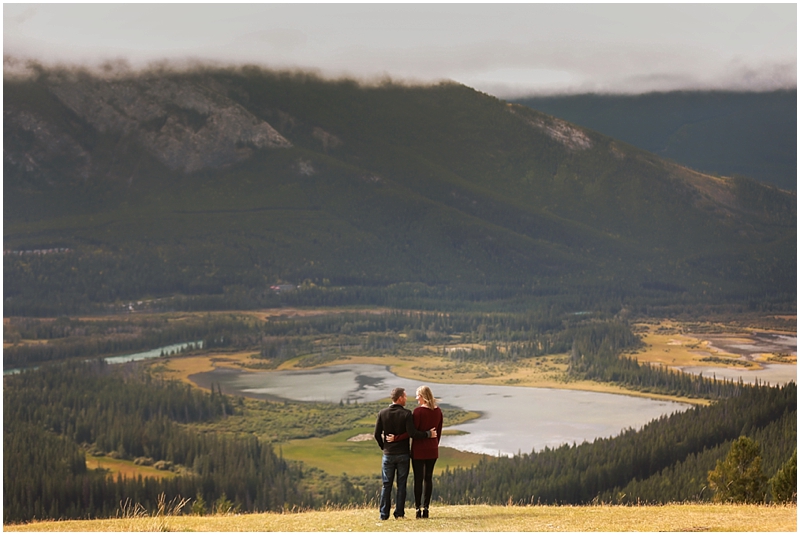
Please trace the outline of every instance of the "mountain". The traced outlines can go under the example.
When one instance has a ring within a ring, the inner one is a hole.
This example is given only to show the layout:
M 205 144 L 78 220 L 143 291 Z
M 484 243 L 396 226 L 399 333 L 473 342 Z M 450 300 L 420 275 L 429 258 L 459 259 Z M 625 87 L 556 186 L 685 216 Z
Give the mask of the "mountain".
M 502 101 L 461 85 L 408 86 L 389 82 L 368 87 L 349 80 L 327 81 L 305 73 L 272 72 L 250 67 L 102 76 L 81 71 L 39 69 L 34 77 L 4 79 L 4 314 L 60 314 L 102 304 L 155 297 L 216 295 L 264 304 L 276 283 L 304 284 L 326 298 L 359 287 L 348 299 L 386 299 L 386 295 L 420 292 L 465 301 L 524 298 L 566 299 L 575 308 L 642 299 L 651 303 L 711 302 L 792 303 L 796 300 L 796 194 L 747 179 L 706 175 L 619 141 L 518 104 Z
M 767 92 L 702 92 L 696 91 L 619 95 L 582 94 L 524 98 L 514 101 L 543 112 L 592 129 L 695 169 L 728 176 L 739 174 L 789 190 L 797 190 L 797 91 L 784 90 Z

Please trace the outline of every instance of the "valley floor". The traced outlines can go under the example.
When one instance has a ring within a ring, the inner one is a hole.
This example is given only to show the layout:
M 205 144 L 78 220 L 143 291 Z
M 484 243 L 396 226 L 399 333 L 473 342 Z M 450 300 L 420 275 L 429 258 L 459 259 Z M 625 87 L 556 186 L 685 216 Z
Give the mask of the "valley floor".
M 614 384 L 572 379 L 567 376 L 568 354 L 557 354 L 534 358 L 521 359 L 517 362 L 501 364 L 471 363 L 456 363 L 444 355 L 447 351 L 470 347 L 484 348 L 481 344 L 454 344 L 447 346 L 423 345 L 420 349 L 424 355 L 404 355 L 344 356 L 312 367 L 327 366 L 338 364 L 373 364 L 386 365 L 398 376 L 413 380 L 469 384 L 507 385 L 578 390 L 628 395 L 695 404 L 708 404 L 708 400 L 666 395 L 633 390 Z M 689 366 L 701 366 L 760 370 L 767 363 L 780 363 L 796 365 L 796 351 L 784 353 L 771 350 L 741 350 L 743 343 L 753 344 L 755 331 L 770 332 L 788 337 L 797 337 L 795 332 L 769 330 L 746 324 L 734 326 L 707 321 L 692 323 L 662 319 L 636 323 L 635 329 L 642 339 L 644 346 L 631 353 L 639 362 L 666 366 L 678 369 Z M 209 353 L 172 359 L 160 370 L 167 377 L 194 384 L 190 376 L 197 373 L 210 371 L 218 367 L 251 368 L 254 362 L 253 351 Z M 253 315 L 263 322 L 284 313 L 287 317 L 320 315 L 324 310 L 275 309 L 241 313 Z M 298 367 L 299 357 L 283 363 L 278 370 L 307 369 Z
M 453 532 L 486 531 L 525 532 L 653 532 L 660 531 L 797 532 L 797 506 L 697 504 L 677 504 L 661 506 L 491 506 L 483 505 L 461 506 L 436 506 L 431 509 L 431 518 L 426 520 L 407 519 L 379 521 L 377 508 L 318 511 L 298 513 L 270 513 L 218 516 L 173 516 L 107 519 L 87 521 L 55 521 L 3 526 L 3 531 L 68 532 L 153 531 L 266 532 L 270 531 L 297 532 L 329 531 L 340 532 L 393 532 L 398 531 Z M 413 509 L 406 513 L 413 516 Z

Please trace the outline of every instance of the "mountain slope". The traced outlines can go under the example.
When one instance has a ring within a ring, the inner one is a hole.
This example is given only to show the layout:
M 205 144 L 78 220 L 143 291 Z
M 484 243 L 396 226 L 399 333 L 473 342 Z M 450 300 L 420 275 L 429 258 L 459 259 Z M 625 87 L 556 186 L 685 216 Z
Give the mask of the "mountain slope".
M 741 174 L 789 190 L 797 190 L 797 94 L 795 90 L 758 93 L 716 92 L 676 92 L 635 95 L 604 95 L 588 94 L 525 98 L 516 101 L 521 104 L 595 130 L 696 169 L 724 175 Z
M 415 88 L 391 83 L 367 88 L 350 81 L 327 82 L 305 74 L 276 73 L 246 68 L 152 73 L 104 79 L 81 72 L 42 72 L 34 79 L 4 81 L 4 249 L 16 251 L 58 247 L 70 251 L 45 255 L 5 254 L 5 310 L 46 302 L 65 308 L 124 299 L 181 294 L 260 293 L 278 281 L 380 287 L 405 282 L 461 288 L 516 288 L 521 293 L 596 294 L 616 299 L 645 294 L 658 299 L 739 299 L 754 295 L 794 300 L 796 195 L 750 181 L 707 176 L 596 133 L 455 84 Z

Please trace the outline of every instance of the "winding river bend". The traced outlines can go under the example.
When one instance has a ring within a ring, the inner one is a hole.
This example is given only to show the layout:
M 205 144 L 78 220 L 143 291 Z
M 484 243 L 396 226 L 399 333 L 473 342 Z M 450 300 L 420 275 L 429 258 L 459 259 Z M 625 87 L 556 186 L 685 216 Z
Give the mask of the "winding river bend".
M 481 413 L 480 418 L 452 428 L 468 434 L 443 436 L 441 445 L 461 450 L 498 456 L 515 454 L 613 436 L 628 428 L 637 429 L 656 418 L 687 409 L 687 404 L 629 396 L 569 390 L 506 386 L 449 384 L 427 382 L 445 409 L 450 406 Z M 190 376 L 198 385 L 208 387 L 212 382 L 220 384 L 224 393 L 274 400 L 312 401 L 337 403 L 341 400 L 365 402 L 387 398 L 392 388 L 399 386 L 413 393 L 420 382 L 395 376 L 386 366 L 364 364 L 331 366 L 312 370 L 292 371 L 252 372 L 237 369 L 223 368 Z

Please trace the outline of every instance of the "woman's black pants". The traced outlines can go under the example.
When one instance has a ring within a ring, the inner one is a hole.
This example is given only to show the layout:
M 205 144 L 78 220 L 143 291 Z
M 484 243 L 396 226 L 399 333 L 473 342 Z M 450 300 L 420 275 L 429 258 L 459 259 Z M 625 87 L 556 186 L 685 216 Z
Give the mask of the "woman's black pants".
M 414 489 L 415 505 L 416 509 L 428 509 L 430 503 L 432 492 L 432 479 L 434 466 L 437 459 L 423 459 L 422 460 L 412 459 L 412 463 L 414 476 Z M 422 500 L 423 494 L 424 489 L 424 503 Z

